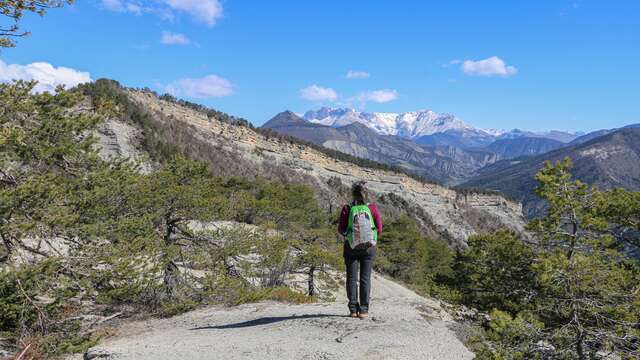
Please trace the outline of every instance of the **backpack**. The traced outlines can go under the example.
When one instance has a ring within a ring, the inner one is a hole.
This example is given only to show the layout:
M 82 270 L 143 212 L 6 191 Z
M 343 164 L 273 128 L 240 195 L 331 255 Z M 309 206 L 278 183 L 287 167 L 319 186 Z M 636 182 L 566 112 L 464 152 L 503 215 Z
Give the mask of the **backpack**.
M 347 238 L 351 249 L 364 249 L 377 244 L 377 229 L 371 212 L 367 203 L 366 205 L 355 205 L 351 206 L 349 214 L 347 232 Z

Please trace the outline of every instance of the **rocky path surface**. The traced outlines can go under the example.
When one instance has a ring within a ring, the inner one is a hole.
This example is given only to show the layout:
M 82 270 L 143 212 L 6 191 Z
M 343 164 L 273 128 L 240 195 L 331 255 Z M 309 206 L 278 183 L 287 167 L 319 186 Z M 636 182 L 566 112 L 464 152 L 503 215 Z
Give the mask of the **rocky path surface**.
M 310 360 L 331 359 L 430 359 L 437 360 L 460 359 L 472 359 L 473 355 L 456 337 L 449 327 L 453 322 L 449 315 L 441 309 L 437 301 L 425 298 L 397 284 L 378 275 L 374 275 L 371 317 L 365 320 L 353 319 L 346 316 L 347 310 L 344 295 L 338 297 L 335 302 L 297 305 L 270 302 L 244 305 L 232 308 L 222 308 L 214 307 L 187 313 L 177 317 L 129 323 L 118 329 L 118 336 L 107 340 L 85 354 L 85 358 L 146 359 L 266 359 L 306 359 Z

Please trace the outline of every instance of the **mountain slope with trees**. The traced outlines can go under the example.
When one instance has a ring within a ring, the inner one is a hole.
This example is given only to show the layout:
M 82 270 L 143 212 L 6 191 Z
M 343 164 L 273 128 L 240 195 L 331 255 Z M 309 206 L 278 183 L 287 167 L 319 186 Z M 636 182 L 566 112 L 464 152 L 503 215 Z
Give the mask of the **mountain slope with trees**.
M 347 180 L 368 180 L 388 224 L 381 242 L 377 270 L 403 280 L 418 291 L 491 312 L 483 322 L 476 318 L 479 334 L 467 340 L 479 359 L 554 357 L 585 359 L 607 352 L 632 358 L 638 354 L 638 264 L 620 252 L 621 243 L 612 236 L 611 226 L 638 231 L 639 194 L 623 190 L 602 192 L 570 179 L 567 163 L 549 165 L 537 176 L 539 196 L 551 204 L 546 217 L 529 225 L 534 241 L 519 226 L 518 207 L 498 195 L 456 191 L 377 168 L 366 168 L 329 156 L 302 143 L 256 131 L 242 121 L 169 98 L 163 100 L 149 91 L 126 89 L 112 81 L 101 80 L 73 90 L 31 95 L 32 83 L 0 84 L 1 125 L 0 234 L 2 241 L 0 279 L 0 325 L 14 352 L 44 357 L 88 350 L 102 338 L 103 324 L 119 317 L 174 315 L 205 305 L 231 305 L 268 299 L 301 303 L 331 298 L 341 267 L 338 244 L 334 236 L 337 207 L 348 197 Z M 106 118 L 128 124 L 140 131 L 120 138 L 114 126 L 110 146 L 135 139 L 140 154 L 133 158 L 101 157 L 95 134 Z M 416 310 L 412 302 L 401 308 L 395 300 L 388 317 Z M 443 337 L 450 332 L 443 328 L 433 328 Z M 290 279 L 304 278 L 302 288 Z M 296 309 L 285 305 L 285 314 Z M 432 351 L 419 347 L 421 353 Z
M 143 121 L 144 115 L 117 96 L 111 82 L 100 82 L 69 91 L 62 90 L 54 94 L 31 94 L 34 83 L 19 82 L 15 84 L 0 84 L 0 98 L 3 104 L 0 120 L 0 236 L 2 243 L 0 250 L 0 330 L 20 350 L 32 357 L 46 357 L 83 350 L 98 341 L 93 326 L 103 321 L 86 322 L 88 318 L 107 319 L 118 312 L 172 315 L 206 303 L 230 304 L 278 297 L 295 301 L 308 301 L 306 295 L 317 296 L 318 279 L 331 280 L 325 273 L 329 268 L 339 268 L 338 251 L 331 218 L 318 207 L 312 190 L 306 186 L 237 178 L 213 176 L 204 164 L 186 158 L 174 149 L 160 146 L 148 137 L 143 143 L 146 149 L 156 148 L 154 171 L 142 173 L 139 163 L 120 157 L 100 158 L 94 133 L 107 116 L 123 116 L 132 121 Z M 307 293 L 297 293 L 285 285 L 285 279 L 292 272 L 301 272 L 309 279 Z M 220 222 L 228 221 L 257 227 L 259 231 L 196 225 Z M 257 257 L 257 263 L 245 259 L 250 253 Z M 292 262 L 292 251 L 300 254 Z
M 499 159 L 507 159 L 516 158 L 524 156 L 533 156 L 543 154 L 565 146 L 564 143 L 556 140 L 538 137 L 519 137 L 521 138 L 507 139 L 498 139 L 483 149 L 495 153 Z
M 530 217 L 540 215 L 545 206 L 543 201 L 535 195 L 534 190 L 536 184 L 534 176 L 543 166 L 546 161 L 557 161 L 568 157 L 572 159 L 574 163 L 573 171 L 576 178 L 586 183 L 597 186 L 603 189 L 622 188 L 635 191 L 640 190 L 640 128 L 624 128 L 607 135 L 595 138 L 586 142 L 559 149 L 543 155 L 527 158 L 500 161 L 480 170 L 469 180 L 463 183 L 463 186 L 474 187 L 499 191 L 509 195 L 523 202 L 525 214 Z

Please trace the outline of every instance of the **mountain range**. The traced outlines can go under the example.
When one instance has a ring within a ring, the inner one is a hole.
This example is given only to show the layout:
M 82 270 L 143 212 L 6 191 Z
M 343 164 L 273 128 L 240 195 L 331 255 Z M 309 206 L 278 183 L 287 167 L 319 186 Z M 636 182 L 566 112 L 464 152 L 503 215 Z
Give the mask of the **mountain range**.
M 536 155 L 556 149 L 566 144 L 556 139 L 574 139 L 573 134 L 554 132 L 545 137 L 545 133 L 536 133 L 517 130 L 509 131 L 475 129 L 452 115 L 424 111 L 398 114 L 394 113 L 364 113 L 349 109 L 338 109 L 322 108 L 316 111 L 309 111 L 301 117 L 290 111 L 282 112 L 264 124 L 263 127 L 350 155 L 392 165 L 400 166 L 429 180 L 445 184 L 454 185 L 464 181 L 476 171 L 497 161 L 527 155 Z
M 481 129 L 475 128 L 454 115 L 427 110 L 399 113 L 363 112 L 348 108 L 332 108 L 324 107 L 317 110 L 306 111 L 303 118 L 309 122 L 332 127 L 340 127 L 357 122 L 365 125 L 380 135 L 393 135 L 413 140 L 419 143 L 430 145 L 451 145 L 465 148 L 486 146 L 498 139 L 535 138 L 542 138 L 555 140 L 566 144 L 584 134 L 559 131 L 534 132 L 515 129 L 508 131 L 497 129 Z
M 632 125 L 618 129 L 605 129 L 588 133 L 555 131 L 535 132 L 516 129 L 508 131 L 488 129 L 476 129 L 453 115 L 436 113 L 429 110 L 405 113 L 367 113 L 349 109 L 322 108 L 315 111 L 308 111 L 301 117 L 290 111 L 280 113 L 264 124 L 265 128 L 354 156 L 404 168 L 429 180 L 448 185 L 499 191 L 523 202 L 525 215 L 532 218 L 544 211 L 544 205 L 538 200 L 533 191 L 536 185 L 534 175 L 543 165 L 545 161 L 556 161 L 568 156 L 574 160 L 576 178 L 603 188 L 622 187 L 640 191 L 640 148 L 640 132 L 639 125 Z
M 429 180 L 441 183 L 448 183 L 462 180 L 469 173 L 498 160 L 493 153 L 481 150 L 464 149 L 446 145 L 440 146 L 427 146 L 403 137 L 391 135 L 381 135 L 359 121 L 349 123 L 343 126 L 335 127 L 323 125 L 313 122 L 307 121 L 290 111 L 286 111 L 276 116 L 262 126 L 280 133 L 301 139 L 354 156 L 392 165 L 400 166 L 417 174 Z

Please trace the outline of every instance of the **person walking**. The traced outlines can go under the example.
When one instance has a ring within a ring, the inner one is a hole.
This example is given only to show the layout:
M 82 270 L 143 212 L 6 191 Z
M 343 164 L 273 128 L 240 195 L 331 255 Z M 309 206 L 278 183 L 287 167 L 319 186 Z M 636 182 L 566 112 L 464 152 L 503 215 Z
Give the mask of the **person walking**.
M 364 182 L 357 182 L 352 187 L 352 193 L 353 201 L 349 204 L 343 206 L 339 220 L 338 233 L 344 237 L 343 255 L 346 267 L 346 291 L 349 302 L 348 306 L 351 317 L 368 318 L 370 302 L 372 266 L 376 256 L 378 238 L 382 232 L 382 221 L 376 205 L 367 202 L 367 192 Z

